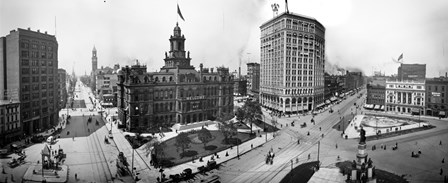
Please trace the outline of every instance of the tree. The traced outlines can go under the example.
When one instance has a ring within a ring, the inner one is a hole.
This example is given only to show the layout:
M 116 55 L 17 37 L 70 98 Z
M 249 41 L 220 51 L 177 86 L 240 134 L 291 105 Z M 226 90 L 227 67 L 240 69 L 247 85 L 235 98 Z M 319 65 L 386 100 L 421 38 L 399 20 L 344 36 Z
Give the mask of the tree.
M 212 135 L 208 129 L 206 128 L 202 128 L 198 133 L 198 138 L 203 142 L 204 146 L 205 147 L 207 143 L 211 141 L 212 139 Z
M 166 144 L 157 140 L 158 139 L 154 138 L 147 142 L 145 148 L 146 153 L 146 157 L 148 157 L 151 153 L 151 159 L 153 163 L 158 164 L 159 164 L 161 160 L 165 157 L 165 154 Z
M 245 118 L 245 112 L 243 108 L 238 108 L 236 112 L 236 119 L 240 122 L 242 122 Z
M 225 143 L 229 144 L 229 139 L 236 135 L 238 133 L 237 130 L 237 129 L 233 123 L 222 123 L 219 128 L 222 133 L 224 137 Z
M 260 119 L 263 114 L 262 112 L 260 103 L 259 103 L 255 101 L 247 100 L 243 106 L 244 114 L 245 114 L 244 118 L 249 121 L 251 130 L 251 134 L 252 132 L 252 125 L 253 121 Z
M 176 141 L 175 145 L 181 148 L 183 153 L 184 151 L 185 153 L 185 149 L 188 148 L 189 144 L 191 143 L 191 139 L 188 137 L 188 133 L 182 132 L 180 133 L 179 133 L 175 140 L 176 140 Z

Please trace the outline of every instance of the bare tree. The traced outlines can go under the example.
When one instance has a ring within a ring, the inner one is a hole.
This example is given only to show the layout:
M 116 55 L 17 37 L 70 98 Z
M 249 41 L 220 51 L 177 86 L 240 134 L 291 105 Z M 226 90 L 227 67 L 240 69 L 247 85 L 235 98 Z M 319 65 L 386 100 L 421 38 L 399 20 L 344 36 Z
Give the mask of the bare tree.
M 259 103 L 255 101 L 247 100 L 243 106 L 244 114 L 245 114 L 244 118 L 249 121 L 251 130 L 251 134 L 252 132 L 253 121 L 260 119 L 263 114 L 262 112 L 260 103 Z
M 212 140 L 212 135 L 208 129 L 207 128 L 203 128 L 199 131 L 198 136 L 198 138 L 201 140 L 204 145 L 205 148 L 206 144 Z
M 175 145 L 181 148 L 183 153 L 184 153 L 186 148 L 188 148 L 191 142 L 191 139 L 189 138 L 187 133 L 183 132 L 182 132 L 177 135 L 179 136 L 176 136 L 176 141 Z

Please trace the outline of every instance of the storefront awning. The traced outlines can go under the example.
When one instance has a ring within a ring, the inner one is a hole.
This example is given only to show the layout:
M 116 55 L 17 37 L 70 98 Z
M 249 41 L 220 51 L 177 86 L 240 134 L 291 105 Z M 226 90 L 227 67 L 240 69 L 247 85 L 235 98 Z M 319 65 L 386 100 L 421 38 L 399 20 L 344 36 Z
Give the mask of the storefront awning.
M 416 108 L 412 108 L 411 111 L 411 112 L 416 113 L 420 113 L 420 110 Z
M 326 104 L 330 104 L 330 100 L 326 100 L 325 102 Z
M 441 116 L 445 116 L 446 115 L 445 111 L 440 111 L 439 114 Z
M 335 97 L 331 97 L 330 99 L 332 102 L 337 100 L 337 98 Z
M 385 108 L 384 104 L 383 106 L 382 104 L 380 110 L 384 110 Z

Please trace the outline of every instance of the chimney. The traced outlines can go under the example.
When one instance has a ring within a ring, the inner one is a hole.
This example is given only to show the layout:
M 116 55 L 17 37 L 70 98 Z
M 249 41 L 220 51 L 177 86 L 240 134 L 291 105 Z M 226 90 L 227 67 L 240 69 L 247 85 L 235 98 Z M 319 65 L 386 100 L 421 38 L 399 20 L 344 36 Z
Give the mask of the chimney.
M 40 29 L 38 29 L 37 32 L 40 33 Z
M 211 73 L 213 73 L 214 68 L 209 68 L 211 69 Z
M 241 67 L 239 67 L 238 76 L 238 78 L 241 78 Z
M 29 26 L 27 29 L 27 30 L 31 30 Z
M 47 31 L 45 31 L 45 34 L 47 34 Z

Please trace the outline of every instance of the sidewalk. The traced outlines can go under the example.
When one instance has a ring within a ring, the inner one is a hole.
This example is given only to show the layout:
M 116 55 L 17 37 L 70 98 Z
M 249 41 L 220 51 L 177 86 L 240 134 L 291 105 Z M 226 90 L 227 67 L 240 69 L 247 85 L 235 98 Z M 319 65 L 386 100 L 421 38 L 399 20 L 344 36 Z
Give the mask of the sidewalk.
M 216 153 L 221 157 L 219 158 L 215 158 L 216 163 L 220 164 L 229 160 L 237 157 L 237 152 L 238 150 L 240 155 L 244 154 L 256 147 L 260 146 L 269 141 L 273 139 L 273 133 L 268 133 L 245 142 L 239 145 L 238 148 L 234 147 L 231 150 L 230 148 Z M 135 160 L 134 165 L 136 167 L 136 171 L 140 173 L 141 182 L 155 182 L 156 178 L 160 176 L 159 169 L 156 169 L 152 166 L 150 166 L 150 156 L 146 157 L 146 148 L 147 147 L 143 146 L 138 149 L 136 149 L 136 153 L 133 155 Z M 190 168 L 194 173 L 198 172 L 198 167 L 207 165 L 207 160 L 211 160 L 212 155 L 202 157 L 204 161 L 200 163 L 198 159 L 182 164 L 169 168 L 165 168 L 164 174 L 168 175 L 166 176 L 182 173 L 184 169 Z M 112 125 L 112 133 L 115 141 L 119 150 L 125 154 L 129 161 L 132 157 L 132 151 L 131 146 L 125 138 L 125 133 L 118 129 L 116 125 Z M 160 138 L 160 136 L 156 136 L 159 140 L 163 141 L 177 136 L 177 132 L 165 132 L 163 138 Z M 206 128 L 210 130 L 219 130 L 217 123 L 212 125 L 204 126 Z M 178 133 L 183 132 L 194 130 L 199 130 L 203 127 L 200 124 L 199 126 L 185 130 L 178 131 Z M 250 129 L 238 129 L 239 133 L 240 132 L 250 133 Z M 262 129 L 253 124 L 253 129 L 255 130 Z M 106 126 L 110 131 L 111 127 L 109 122 Z M 224 156 L 227 152 L 230 156 Z M 106 120 L 111 117 L 109 115 Z

